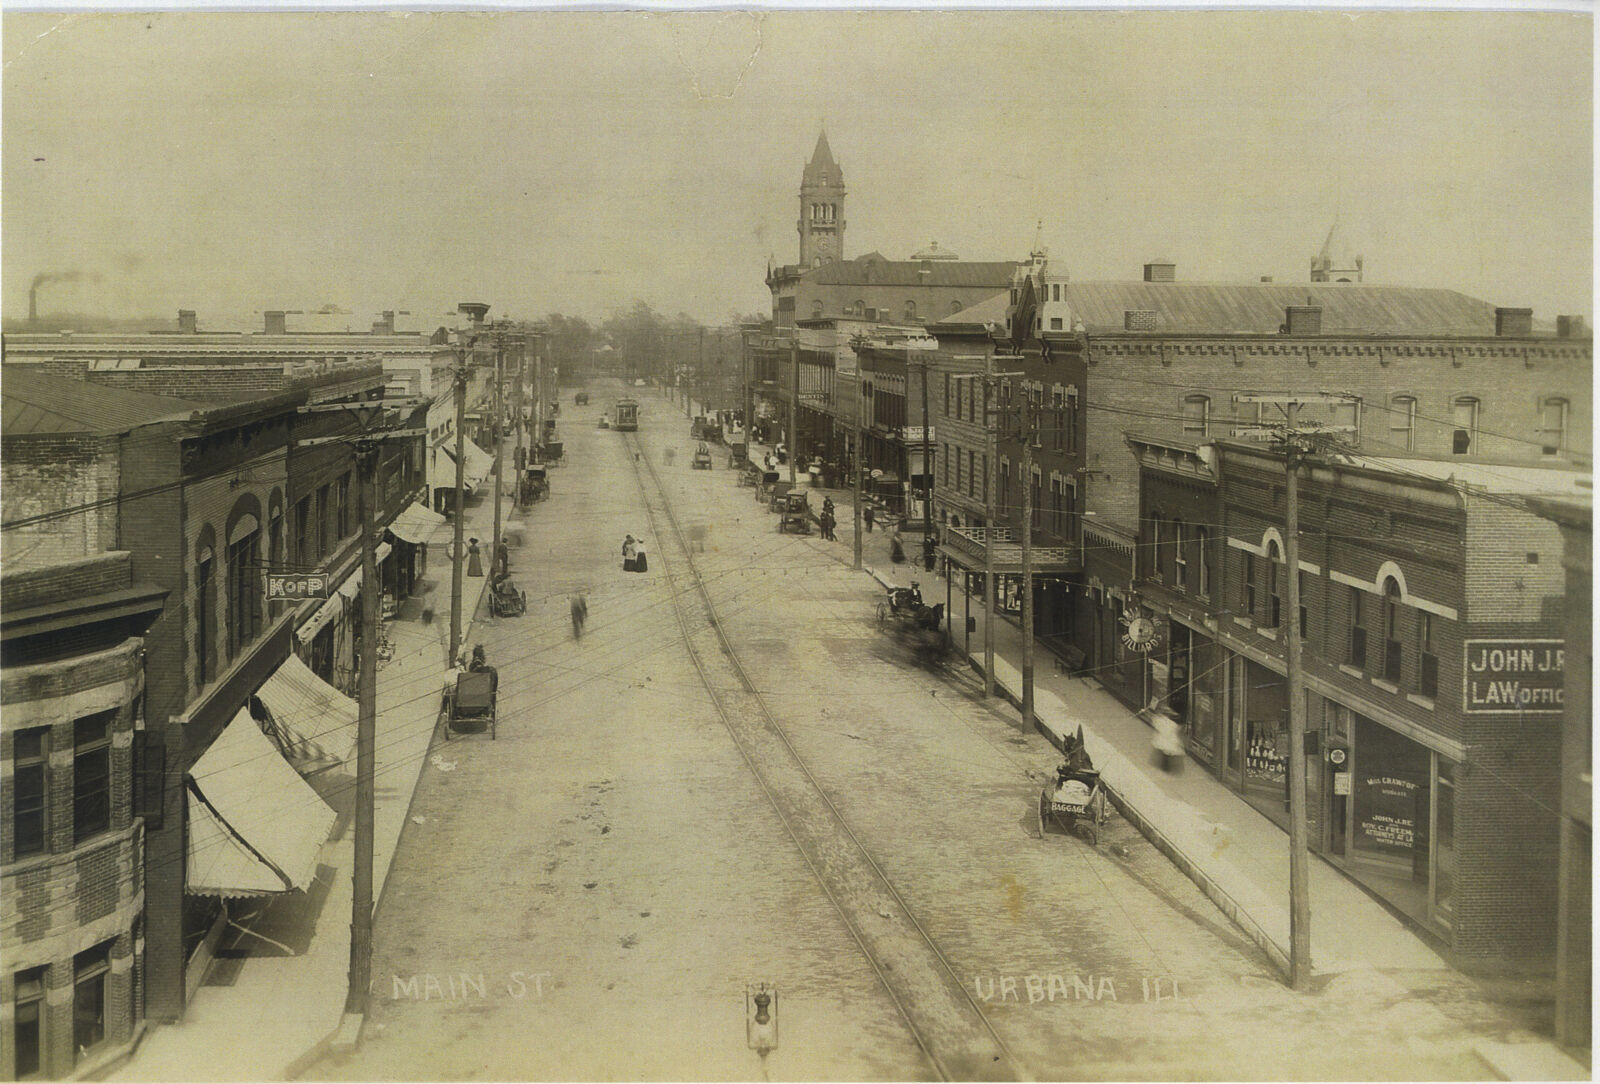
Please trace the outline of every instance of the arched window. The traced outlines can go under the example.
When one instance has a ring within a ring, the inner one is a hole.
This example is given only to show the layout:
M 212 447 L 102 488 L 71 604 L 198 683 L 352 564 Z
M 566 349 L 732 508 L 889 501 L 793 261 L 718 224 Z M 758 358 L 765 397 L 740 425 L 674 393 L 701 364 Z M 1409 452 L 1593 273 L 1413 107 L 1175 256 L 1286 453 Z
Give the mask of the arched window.
M 963 306 L 959 300 L 955 300 L 950 303 L 949 312 L 953 315 L 961 311 Z
M 1274 628 L 1280 627 L 1281 617 L 1280 565 L 1282 558 L 1277 542 L 1273 541 L 1268 543 L 1266 567 L 1268 600 L 1269 608 L 1267 627 Z
M 195 667 L 194 674 L 196 691 L 202 688 L 215 677 L 217 670 L 215 651 L 216 591 L 214 551 L 210 546 L 202 546 L 197 553 L 195 579 Z
M 812 302 L 812 318 L 820 318 L 823 314 L 823 303 L 819 299 Z
M 1417 412 L 1417 398 L 1410 395 L 1396 395 L 1391 398 L 1389 423 L 1390 435 L 1390 442 L 1407 451 L 1415 451 L 1415 435 Z
M 1399 586 L 1392 577 L 1385 581 L 1383 595 L 1383 617 L 1384 643 L 1383 675 L 1386 680 L 1399 684 L 1402 673 L 1402 658 L 1400 636 L 1400 614 L 1401 596 Z
M 230 530 L 227 553 L 227 620 L 229 657 L 233 658 L 258 635 L 262 623 L 261 558 L 261 535 L 259 523 L 253 514 L 243 514 Z
M 865 305 L 864 300 L 858 298 L 853 304 L 852 311 L 852 315 L 859 317 L 863 317 L 865 313 Z
M 1210 397 L 1200 394 L 1193 394 L 1185 397 L 1183 408 L 1183 431 L 1186 436 L 1197 437 L 1205 437 L 1209 435 L 1209 423 Z
M 1557 456 L 1563 454 L 1567 445 L 1567 421 L 1569 410 L 1569 401 L 1561 397 L 1547 397 L 1541 402 L 1540 433 L 1541 453 L 1546 456 Z
M 908 299 L 905 303 L 904 308 L 904 319 L 909 322 L 916 320 L 917 314 L 916 301 Z
M 1466 455 L 1472 451 L 1478 433 L 1480 402 L 1475 396 L 1457 396 L 1452 403 L 1453 432 L 1452 437 L 1452 453 L 1456 455 Z

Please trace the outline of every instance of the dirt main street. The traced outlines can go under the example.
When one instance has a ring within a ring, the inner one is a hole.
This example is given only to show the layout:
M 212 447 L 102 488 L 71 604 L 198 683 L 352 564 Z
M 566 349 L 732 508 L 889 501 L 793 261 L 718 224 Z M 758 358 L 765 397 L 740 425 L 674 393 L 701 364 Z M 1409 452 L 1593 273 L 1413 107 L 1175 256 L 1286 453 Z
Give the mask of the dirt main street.
M 568 466 L 553 471 L 553 497 L 514 520 L 513 572 L 530 595 L 528 616 L 480 622 L 481 638 L 501 674 L 499 739 L 471 735 L 434 746 L 377 917 L 374 999 L 363 1046 L 353 1061 L 316 1070 L 328 1079 L 928 1079 L 935 1069 L 730 736 L 685 651 L 667 570 L 688 559 L 671 537 L 653 537 L 632 455 L 620 434 L 593 428 L 610 397 L 598 393 L 587 409 L 563 403 Z M 680 521 L 705 547 L 692 555 L 742 661 L 809 771 L 1020 1063 L 1037 1078 L 1458 1078 L 1482 1075 L 1469 1042 L 1499 1018 L 1446 979 L 1431 1002 L 1403 977 L 1368 971 L 1341 974 L 1307 997 L 1287 992 L 1267 962 L 1186 879 L 1116 816 L 1095 846 L 1059 834 L 1038 839 L 1034 804 L 1057 755 L 1003 706 L 986 704 L 966 673 L 922 667 L 910 645 L 876 625 L 877 585 L 848 567 L 848 544 L 784 535 L 717 456 L 713 471 L 692 471 L 682 408 L 647 394 L 639 438 Z M 745 988 L 756 981 L 777 985 L 779 1045 L 763 1059 L 746 1044 Z M 702 655 L 720 651 L 700 600 L 685 592 L 677 598 Z M 617 548 L 627 532 L 647 537 L 652 571 L 623 574 Z M 591 617 L 582 640 L 572 638 L 567 598 L 585 588 Z

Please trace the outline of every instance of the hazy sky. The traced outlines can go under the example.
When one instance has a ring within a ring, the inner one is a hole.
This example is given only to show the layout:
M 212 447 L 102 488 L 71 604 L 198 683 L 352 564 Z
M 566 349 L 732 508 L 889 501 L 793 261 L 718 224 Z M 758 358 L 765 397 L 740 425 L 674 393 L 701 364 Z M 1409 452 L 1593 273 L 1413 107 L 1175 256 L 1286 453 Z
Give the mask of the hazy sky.
M 1500 304 L 1592 315 L 1592 38 L 1590 18 L 1577 14 L 1218 12 L 785 13 L 5 15 L 3 20 L 3 313 L 21 317 L 36 273 L 77 274 L 41 287 L 40 308 L 201 317 L 338 304 L 363 319 L 387 307 L 442 314 L 469 297 L 517 318 L 559 311 L 598 317 L 637 298 L 709 321 L 771 306 L 763 281 L 767 261 L 795 262 L 800 171 L 823 124 L 847 182 L 845 253 L 905 258 L 932 239 L 970 259 L 1022 259 L 1040 234 L 1054 264 L 1080 279 L 1137 277 L 1144 261 L 1168 257 L 1185 279 L 1299 281 L 1337 218 L 1336 250 L 1365 255 L 1368 281 L 1448 287 Z

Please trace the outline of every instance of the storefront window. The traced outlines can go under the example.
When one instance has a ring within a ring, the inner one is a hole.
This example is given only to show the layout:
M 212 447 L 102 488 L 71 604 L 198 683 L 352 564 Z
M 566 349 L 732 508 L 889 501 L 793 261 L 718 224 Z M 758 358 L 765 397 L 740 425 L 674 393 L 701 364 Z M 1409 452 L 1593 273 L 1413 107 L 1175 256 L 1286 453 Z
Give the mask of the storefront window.
M 1415 742 L 1362 716 L 1355 716 L 1352 846 L 1355 856 L 1403 882 L 1426 876 L 1428 849 L 1430 752 Z
M 1282 677 L 1252 662 L 1246 661 L 1245 672 L 1248 688 L 1242 690 L 1246 722 L 1245 775 L 1247 783 L 1281 792 L 1285 783 L 1289 750 L 1288 745 L 1286 687 Z

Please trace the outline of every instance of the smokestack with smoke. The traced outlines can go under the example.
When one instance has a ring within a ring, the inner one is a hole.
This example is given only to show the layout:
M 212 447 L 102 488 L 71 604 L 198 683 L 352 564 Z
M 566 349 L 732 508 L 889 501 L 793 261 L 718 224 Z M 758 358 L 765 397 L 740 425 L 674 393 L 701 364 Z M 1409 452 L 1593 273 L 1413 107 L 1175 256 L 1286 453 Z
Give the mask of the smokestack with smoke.
M 53 283 L 76 282 L 86 280 L 98 283 L 102 277 L 96 272 L 85 272 L 76 270 L 55 272 L 41 272 L 35 275 L 30 284 L 29 297 L 29 325 L 35 325 L 38 319 L 37 308 L 37 292 L 41 286 Z

